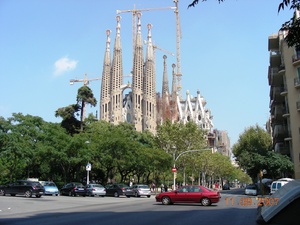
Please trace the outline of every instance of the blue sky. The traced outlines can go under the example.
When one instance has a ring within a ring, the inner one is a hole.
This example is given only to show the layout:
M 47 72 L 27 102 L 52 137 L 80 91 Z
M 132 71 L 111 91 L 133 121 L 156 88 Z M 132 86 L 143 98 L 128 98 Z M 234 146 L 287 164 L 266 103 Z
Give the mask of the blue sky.
M 111 39 L 114 44 L 116 21 L 116 10 L 138 9 L 170 7 L 175 5 L 172 0 L 113 0 L 107 1 L 85 0 L 22 0 L 0 0 L 0 76 L 1 80 L 0 97 L 0 115 L 6 118 L 17 112 L 42 117 L 45 121 L 58 122 L 62 120 L 53 115 L 58 108 L 76 103 L 77 90 L 83 83 L 79 82 L 70 87 L 69 79 L 83 79 L 85 73 L 91 78 L 101 77 L 102 71 L 107 29 L 112 30 Z M 257 124 L 263 127 L 269 116 L 269 102 L 268 69 L 269 61 L 268 36 L 279 31 L 282 23 L 290 19 L 292 12 L 287 9 L 278 14 L 277 9 L 281 0 L 228 0 L 220 4 L 215 0 L 200 3 L 194 8 L 187 9 L 187 5 L 193 0 L 179 0 L 179 8 L 182 34 L 181 49 L 182 95 L 185 99 L 187 89 L 195 97 L 198 89 L 207 102 L 206 108 L 210 109 L 213 115 L 214 129 L 227 130 L 232 145 L 237 141 L 240 134 L 248 127 Z M 142 13 L 142 33 L 145 40 L 147 39 L 147 24 L 152 23 L 152 40 L 156 46 L 176 54 L 176 34 L 175 15 L 173 10 L 151 10 Z M 124 74 L 130 74 L 132 63 L 132 13 L 121 13 L 121 35 L 123 51 Z M 161 92 L 163 61 L 162 57 L 165 52 L 156 49 L 157 77 L 157 91 Z M 90 86 L 99 102 L 101 81 L 91 81 Z M 176 57 L 167 54 L 169 81 L 171 80 L 172 63 L 176 63 Z M 99 103 L 96 108 L 89 108 L 87 113 L 99 111 Z

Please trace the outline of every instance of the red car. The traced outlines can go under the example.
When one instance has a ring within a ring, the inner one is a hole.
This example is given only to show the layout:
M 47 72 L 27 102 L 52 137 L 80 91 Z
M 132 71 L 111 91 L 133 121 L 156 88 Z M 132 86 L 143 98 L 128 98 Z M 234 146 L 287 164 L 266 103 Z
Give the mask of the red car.
M 184 186 L 177 190 L 169 192 L 165 192 L 161 193 L 156 196 L 156 202 L 162 202 L 163 205 L 166 205 L 176 203 L 200 203 L 204 206 L 208 206 L 212 204 L 213 203 L 218 203 L 221 197 L 219 192 L 204 187 L 202 186 L 195 185 L 191 186 Z

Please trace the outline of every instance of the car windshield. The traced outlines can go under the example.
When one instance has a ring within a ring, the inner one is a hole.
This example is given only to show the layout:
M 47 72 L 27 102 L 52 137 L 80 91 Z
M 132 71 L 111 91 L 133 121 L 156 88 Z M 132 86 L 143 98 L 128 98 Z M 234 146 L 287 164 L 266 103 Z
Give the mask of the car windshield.
M 95 184 L 91 186 L 94 187 L 101 187 L 99 188 L 103 187 L 103 186 L 99 184 Z
M 256 189 L 256 187 L 252 185 L 250 185 L 245 188 L 247 189 L 252 189 L 252 190 Z
M 47 182 L 49 183 L 45 183 L 44 186 L 47 186 L 56 187 L 55 183 L 51 182 Z
M 146 185 L 139 185 L 138 188 L 146 189 L 150 188 Z

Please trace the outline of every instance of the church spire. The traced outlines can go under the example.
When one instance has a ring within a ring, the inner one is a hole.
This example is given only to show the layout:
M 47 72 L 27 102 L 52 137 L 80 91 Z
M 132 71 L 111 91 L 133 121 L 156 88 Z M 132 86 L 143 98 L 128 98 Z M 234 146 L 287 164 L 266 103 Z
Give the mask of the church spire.
M 111 65 L 110 50 L 110 30 L 107 30 L 106 33 L 107 37 L 106 44 L 106 48 L 104 56 L 103 68 L 102 75 L 101 89 L 101 93 L 100 100 L 101 98 L 100 111 L 100 119 L 102 119 L 106 121 L 109 121 L 109 117 L 110 93 L 110 81 L 111 83 L 110 74 Z
M 145 71 L 143 89 L 143 130 L 148 130 L 155 134 L 156 131 L 156 76 L 155 71 L 154 52 L 152 42 L 152 38 L 151 31 L 152 25 L 148 23 L 148 42 L 146 56 L 145 67 Z
M 132 101 L 133 119 L 131 122 L 135 124 L 135 127 L 137 131 L 142 131 L 142 119 L 143 113 L 142 113 L 143 91 L 143 81 L 144 63 L 142 38 L 141 29 L 141 15 L 139 12 L 137 16 L 138 18 L 136 40 L 135 47 L 133 64 L 132 79 Z
M 121 28 L 120 21 L 120 16 L 116 17 L 117 22 L 116 31 L 116 35 L 114 48 L 112 65 L 111 70 L 111 86 L 110 107 L 111 105 L 110 114 L 110 121 L 115 124 L 118 124 L 119 122 L 123 122 L 122 111 L 122 102 L 123 100 L 121 87 L 123 80 L 123 74 L 122 53 L 121 41 L 120 32 Z

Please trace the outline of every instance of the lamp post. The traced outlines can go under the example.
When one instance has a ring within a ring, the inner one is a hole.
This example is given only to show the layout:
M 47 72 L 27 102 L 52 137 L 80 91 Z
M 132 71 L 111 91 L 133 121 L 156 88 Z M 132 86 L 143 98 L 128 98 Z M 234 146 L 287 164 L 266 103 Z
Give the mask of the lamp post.
M 89 171 L 91 171 L 91 165 L 89 162 L 86 166 L 87 176 L 87 184 L 89 184 Z
M 207 150 L 211 151 L 213 149 L 209 149 L 210 148 L 206 149 L 194 150 L 189 150 L 182 152 L 176 157 L 175 155 L 175 151 L 174 150 L 173 157 L 174 161 L 174 165 L 172 169 L 172 171 L 174 174 L 173 178 L 173 182 L 174 190 L 176 190 L 176 185 L 175 185 L 177 173 L 176 164 L 176 162 L 179 158 L 181 156 L 184 154 L 192 152 L 206 151 Z

